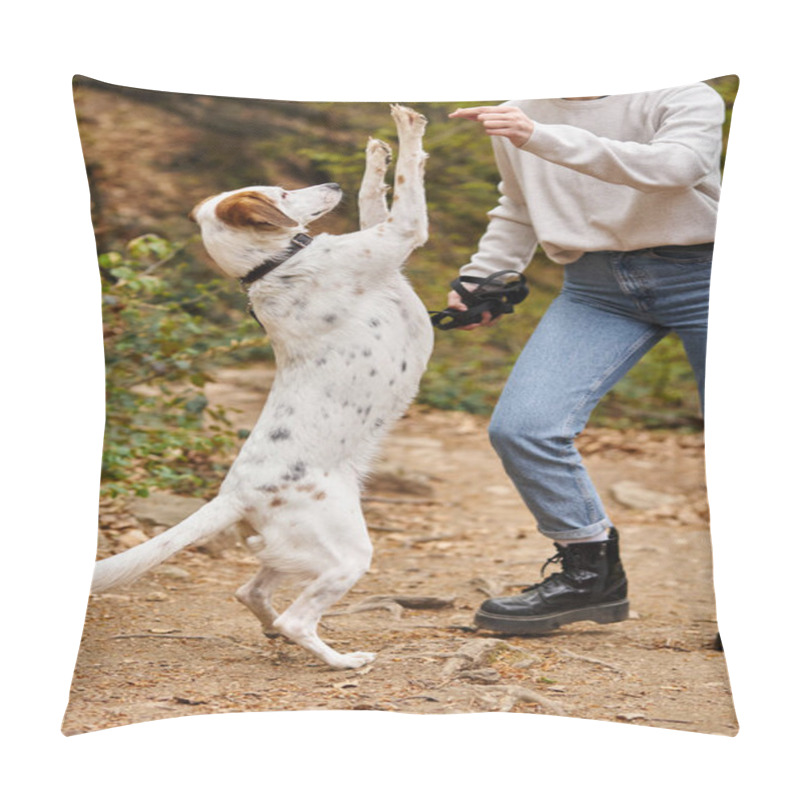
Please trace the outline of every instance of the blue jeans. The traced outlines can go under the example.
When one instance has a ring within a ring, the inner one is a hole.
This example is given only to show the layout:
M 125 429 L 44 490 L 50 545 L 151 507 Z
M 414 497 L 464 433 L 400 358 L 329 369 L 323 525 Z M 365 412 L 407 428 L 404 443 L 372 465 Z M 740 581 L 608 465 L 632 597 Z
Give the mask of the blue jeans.
M 710 248 L 667 247 L 629 252 L 590 252 L 566 267 L 563 288 L 542 319 L 516 363 L 494 413 L 489 428 L 490 439 L 505 468 L 535 518 L 541 534 L 560 541 L 590 537 L 612 525 L 574 445 L 574 438 L 582 431 L 597 403 L 649 349 L 672 330 L 680 337 L 696 377 L 702 405 L 704 380 L 711 256 Z

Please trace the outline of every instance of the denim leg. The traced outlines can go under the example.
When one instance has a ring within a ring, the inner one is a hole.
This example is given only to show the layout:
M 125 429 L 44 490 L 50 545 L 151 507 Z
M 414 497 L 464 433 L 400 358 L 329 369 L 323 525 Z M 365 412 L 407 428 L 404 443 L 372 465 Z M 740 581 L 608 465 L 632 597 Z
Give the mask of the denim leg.
M 490 424 L 490 438 L 507 471 L 545 536 L 564 541 L 592 536 L 610 524 L 600 500 L 573 443 L 601 398 L 643 355 L 671 330 L 679 334 L 693 369 L 703 403 L 711 254 L 702 250 L 660 248 L 629 253 L 588 253 L 566 269 L 564 290 L 548 310 L 517 361 Z
M 574 444 L 574 439 L 584 428 L 591 412 L 604 394 L 651 348 L 667 333 L 666 329 L 653 323 L 629 317 L 604 307 L 595 307 L 563 292 L 551 305 L 519 357 L 496 408 L 489 427 L 490 439 L 510 477 L 537 521 L 540 532 L 551 538 L 565 541 L 592 536 L 611 524 Z
M 658 322 L 676 333 L 681 340 L 696 380 L 702 409 L 704 405 L 704 394 L 708 317 L 711 270 L 711 258 L 709 254 L 699 258 L 674 259 L 666 260 L 650 254 L 641 254 L 638 259 L 654 277 L 650 280 L 658 286 L 657 299 L 651 310 Z
M 707 330 L 677 330 L 678 335 L 681 339 L 688 359 L 692 367 L 697 385 L 700 401 L 701 413 L 704 413 L 705 387 L 705 373 L 707 338 Z

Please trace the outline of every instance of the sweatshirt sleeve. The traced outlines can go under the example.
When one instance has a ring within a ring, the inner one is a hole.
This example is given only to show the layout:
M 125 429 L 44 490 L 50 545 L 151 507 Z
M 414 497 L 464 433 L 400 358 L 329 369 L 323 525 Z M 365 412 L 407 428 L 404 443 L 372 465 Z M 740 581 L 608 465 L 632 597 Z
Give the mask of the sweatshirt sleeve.
M 650 142 L 619 141 L 602 137 L 572 125 L 534 123 L 534 131 L 530 138 L 521 148 L 546 160 L 609 183 L 629 186 L 646 193 L 693 187 L 718 166 L 721 146 L 720 133 L 725 111 L 724 103 L 718 93 L 703 83 L 670 91 L 654 113 L 655 132 Z
M 488 213 L 489 221 L 485 232 L 479 241 L 478 250 L 467 265 L 461 268 L 460 273 L 484 277 L 498 271 L 511 270 L 522 272 L 528 266 L 537 246 L 537 238 L 531 224 L 529 212 L 521 189 L 503 146 L 500 142 L 492 141 L 496 160 L 501 177 L 499 188 L 500 197 L 497 206 Z

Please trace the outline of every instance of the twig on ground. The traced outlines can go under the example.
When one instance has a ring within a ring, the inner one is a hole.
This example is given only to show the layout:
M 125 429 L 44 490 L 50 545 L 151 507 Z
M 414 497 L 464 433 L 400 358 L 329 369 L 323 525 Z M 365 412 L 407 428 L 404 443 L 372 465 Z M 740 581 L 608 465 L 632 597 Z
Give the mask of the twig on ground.
M 493 699 L 496 704 L 496 710 L 502 712 L 510 712 L 517 703 L 537 703 L 546 713 L 562 716 L 568 716 L 566 709 L 558 703 L 539 693 L 522 686 L 509 685 L 481 688 L 481 695 L 488 699 Z
M 564 649 L 559 651 L 561 654 L 574 659 L 605 667 L 619 674 L 627 675 L 627 672 L 613 664 L 602 660 L 574 653 L 568 650 Z
M 337 616 L 376 610 L 389 610 L 397 620 L 401 617 L 403 608 L 418 610 L 435 610 L 453 606 L 455 597 L 421 596 L 393 595 L 380 595 L 370 597 L 345 609 L 328 612 L 323 616 Z
M 346 615 L 377 610 L 384 610 L 389 611 L 394 619 L 399 620 L 402 616 L 402 606 L 396 602 L 385 600 L 380 600 L 374 601 L 366 600 L 364 601 L 340 610 L 326 612 L 322 617 L 329 617 Z

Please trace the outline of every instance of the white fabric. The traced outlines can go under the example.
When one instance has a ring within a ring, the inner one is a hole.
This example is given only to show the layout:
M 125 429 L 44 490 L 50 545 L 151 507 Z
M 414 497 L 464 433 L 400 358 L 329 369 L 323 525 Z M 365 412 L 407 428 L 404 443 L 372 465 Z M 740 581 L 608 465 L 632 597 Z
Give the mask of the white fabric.
M 703 83 L 671 89 L 587 100 L 524 100 L 508 103 L 520 108 L 534 121 L 534 132 L 520 149 L 501 136 L 491 138 L 501 176 L 499 205 L 489 212 L 490 222 L 470 263 L 461 269 L 462 274 L 485 275 L 504 269 L 525 270 L 538 244 L 555 263 L 571 263 L 588 251 L 641 249 L 661 245 L 688 245 L 713 241 L 720 187 L 721 126 L 726 112 L 721 96 Z

